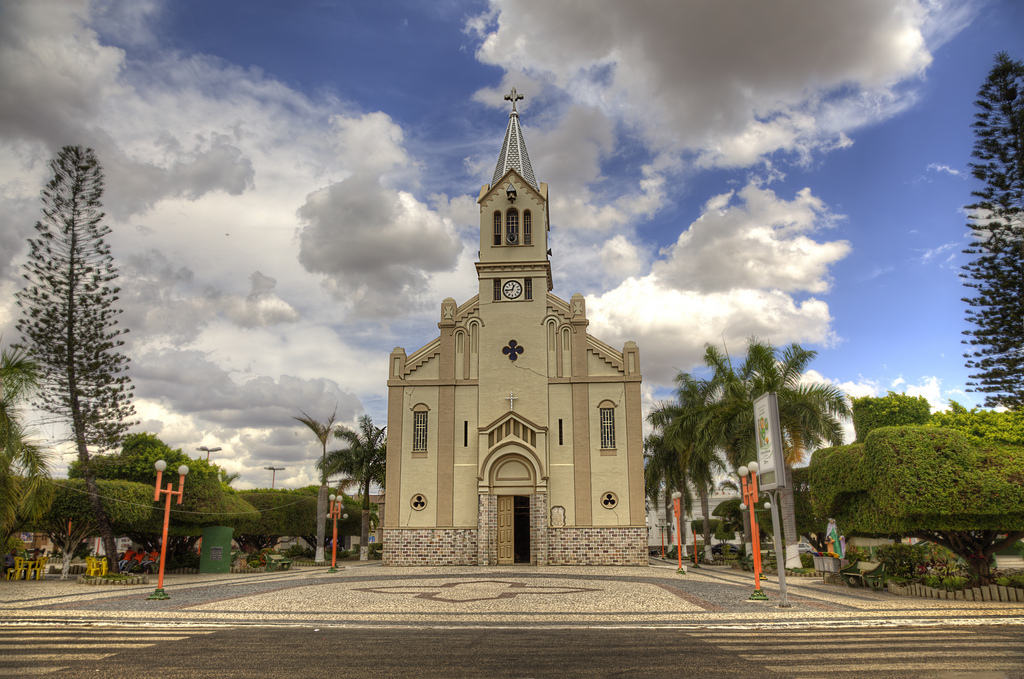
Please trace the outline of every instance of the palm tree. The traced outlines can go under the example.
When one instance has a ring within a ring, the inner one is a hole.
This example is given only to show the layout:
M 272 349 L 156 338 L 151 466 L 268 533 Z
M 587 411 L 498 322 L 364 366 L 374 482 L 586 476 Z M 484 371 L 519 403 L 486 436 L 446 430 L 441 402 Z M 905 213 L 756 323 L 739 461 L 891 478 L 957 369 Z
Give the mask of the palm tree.
M 769 343 L 752 337 L 748 341 L 746 358 L 738 371 L 734 370 L 728 355 L 707 344 L 704 362 L 712 371 L 719 402 L 712 425 L 704 433 L 724 450 L 731 466 L 736 469 L 756 458 L 756 440 L 754 434 L 753 401 L 764 394 L 773 392 L 777 394 L 785 464 L 786 486 L 781 493 L 782 520 L 786 543 L 794 546 L 798 541 L 792 492 L 791 465 L 804 461 L 806 453 L 824 445 L 841 445 L 843 437 L 841 419 L 850 417 L 849 401 L 842 391 L 830 384 L 800 382 L 817 353 L 793 343 L 781 352 Z
M 5 544 L 8 537 L 20 524 L 45 511 L 50 497 L 48 458 L 46 453 L 28 440 L 29 434 L 19 419 L 21 406 L 40 385 L 41 374 L 38 366 L 21 348 L 0 352 L 0 525 L 3 529 L 0 544 Z
M 324 547 L 328 494 L 327 480 L 329 476 L 326 472 L 327 442 L 334 429 L 334 422 L 336 415 L 337 407 L 334 412 L 324 423 L 313 419 L 300 409 L 303 417 L 293 417 L 311 429 L 322 446 L 322 459 L 316 466 L 321 472 L 321 483 L 317 500 L 316 537 L 317 541 L 315 555 L 315 562 L 321 562 L 325 561 Z
M 362 512 L 360 550 L 360 561 L 368 561 L 368 552 L 370 521 L 370 485 L 375 484 L 383 489 L 385 480 L 386 444 L 385 428 L 374 427 L 370 415 L 363 415 L 359 421 L 359 433 L 340 426 L 334 433 L 334 437 L 348 444 L 343 448 L 331 451 L 318 466 L 325 473 L 324 478 L 339 473 L 345 474 L 359 487 L 362 497 Z
M 663 431 L 665 446 L 670 450 L 675 451 L 679 465 L 693 489 L 697 492 L 701 507 L 705 550 L 705 558 L 710 559 L 711 541 L 711 528 L 709 506 L 709 492 L 714 486 L 716 475 L 724 471 L 724 466 L 719 456 L 717 446 L 702 434 L 715 411 L 716 406 L 714 385 L 709 381 L 699 379 L 687 373 L 681 373 L 674 378 L 677 385 L 675 402 L 664 404 L 652 411 L 648 418 L 651 424 Z
M 664 498 L 665 526 L 674 526 L 671 504 L 669 498 L 673 492 L 678 491 L 682 495 L 684 513 L 689 513 L 692 509 L 692 501 L 684 465 L 680 461 L 677 451 L 665 445 L 663 436 L 658 433 L 653 433 L 644 438 L 644 465 L 645 495 L 652 501 L 656 510 L 660 509 L 661 502 Z M 686 535 L 683 531 L 679 536 L 680 545 L 686 545 Z M 668 537 L 672 537 L 670 528 Z

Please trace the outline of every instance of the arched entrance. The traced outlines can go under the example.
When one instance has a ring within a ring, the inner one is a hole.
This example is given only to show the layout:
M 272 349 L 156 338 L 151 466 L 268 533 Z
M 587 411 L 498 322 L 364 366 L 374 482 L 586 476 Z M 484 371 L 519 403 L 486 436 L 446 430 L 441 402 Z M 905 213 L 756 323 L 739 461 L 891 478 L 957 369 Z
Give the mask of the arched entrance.
M 491 473 L 491 492 L 497 496 L 497 561 L 498 565 L 513 564 L 532 564 L 531 540 L 530 499 L 535 486 L 531 466 L 527 460 L 520 455 L 514 454 L 506 454 L 493 465 Z

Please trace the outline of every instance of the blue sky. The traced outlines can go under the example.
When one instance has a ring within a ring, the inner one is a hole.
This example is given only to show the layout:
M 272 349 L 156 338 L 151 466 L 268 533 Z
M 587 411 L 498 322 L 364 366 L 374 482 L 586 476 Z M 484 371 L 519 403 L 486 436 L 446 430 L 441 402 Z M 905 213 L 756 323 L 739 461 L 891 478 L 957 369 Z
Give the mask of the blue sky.
M 292 418 L 300 409 L 321 420 L 334 411 L 350 426 L 363 411 L 386 423 L 386 356 L 395 345 L 413 351 L 434 336 L 440 300 L 474 295 L 478 189 L 493 171 L 509 111 L 501 96 L 514 85 L 527 98 L 518 106 L 535 173 L 550 186 L 555 294 L 586 294 L 592 333 L 616 346 L 631 338 L 641 346 L 647 406 L 669 395 L 674 371 L 698 369 L 704 343 L 726 343 L 735 356 L 752 333 L 781 345 L 794 341 L 820 352 L 808 379 L 829 380 L 856 396 L 897 391 L 924 395 L 939 409 L 953 399 L 971 406 L 982 400 L 964 391 L 962 250 L 968 242 L 962 205 L 970 202 L 973 100 L 998 50 L 1024 59 L 1024 7 L 1013 0 L 899 0 L 847 3 L 682 2 L 595 0 L 584 5 L 549 0 L 341 2 L 0 0 L 0 155 L 0 330 L 5 345 L 16 337 L 13 301 L 49 160 L 64 143 L 93 146 L 107 174 L 106 209 L 122 286 L 140 425 L 176 447 L 222 446 L 221 464 L 241 474 L 240 486 L 266 485 L 264 466 L 285 466 L 277 481 L 294 486 L 313 482 L 314 440 Z M 40 436 L 58 440 L 60 428 L 46 424 Z

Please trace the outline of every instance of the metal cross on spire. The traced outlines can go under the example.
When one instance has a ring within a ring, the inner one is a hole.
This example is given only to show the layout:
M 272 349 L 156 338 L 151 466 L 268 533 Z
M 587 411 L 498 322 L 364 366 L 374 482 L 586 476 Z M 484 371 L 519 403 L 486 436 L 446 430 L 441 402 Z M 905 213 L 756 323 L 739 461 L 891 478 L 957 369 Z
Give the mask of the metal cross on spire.
M 516 101 L 524 99 L 524 96 L 518 93 L 515 87 L 513 86 L 510 93 L 505 95 L 504 99 L 512 102 L 512 112 L 517 112 L 516 107 Z

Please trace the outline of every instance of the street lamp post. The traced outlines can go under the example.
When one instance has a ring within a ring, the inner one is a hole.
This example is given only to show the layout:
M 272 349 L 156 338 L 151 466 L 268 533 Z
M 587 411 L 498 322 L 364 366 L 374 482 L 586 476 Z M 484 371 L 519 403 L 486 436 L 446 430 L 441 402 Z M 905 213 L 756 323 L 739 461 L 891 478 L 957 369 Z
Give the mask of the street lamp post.
M 738 507 L 742 509 L 751 508 L 751 530 L 752 544 L 751 548 L 754 565 L 754 592 L 749 598 L 759 601 L 767 600 L 768 596 L 761 588 L 761 534 L 758 530 L 758 518 L 753 512 L 758 503 L 758 462 L 753 462 L 737 470 L 743 485 L 743 502 Z
M 333 521 L 332 558 L 332 565 L 328 572 L 333 573 L 338 572 L 336 566 L 337 538 L 338 540 L 337 529 L 337 522 L 339 518 L 345 519 L 349 518 L 347 514 L 341 514 L 343 504 L 341 496 L 329 495 L 330 507 L 328 515 Z
M 674 515 L 676 520 L 677 546 L 678 568 L 677 573 L 686 573 L 683 569 L 682 562 L 681 529 L 681 493 L 677 491 L 672 494 Z
M 752 462 L 745 466 L 741 466 L 738 470 L 742 483 L 743 502 L 740 506 L 742 511 L 749 507 L 752 538 L 752 557 L 755 581 L 755 590 L 748 599 L 752 600 L 767 600 L 767 596 L 761 588 L 761 567 L 760 538 L 755 515 L 755 508 L 758 496 L 757 479 L 758 466 L 757 462 Z
M 659 523 L 659 527 L 661 535 L 661 558 L 664 559 L 665 557 L 665 537 L 666 523 Z
M 283 467 L 278 467 L 268 466 L 263 469 L 272 471 L 272 489 L 274 489 L 276 480 L 276 471 L 286 469 Z
M 177 491 L 172 490 L 172 482 L 168 483 L 166 489 L 161 489 L 162 474 L 168 464 L 163 460 L 158 460 L 154 465 L 157 471 L 155 488 L 154 501 L 159 501 L 161 492 L 166 495 L 165 513 L 163 527 L 159 568 L 158 586 L 154 593 L 147 598 L 151 600 L 165 600 L 170 598 L 163 589 L 163 585 L 168 535 L 169 516 L 172 496 L 177 496 L 177 505 L 182 503 L 184 479 L 190 469 L 185 465 L 181 465 L 178 469 L 179 477 L 179 486 Z
M 220 447 L 209 448 L 205 446 L 200 446 L 195 450 L 202 452 L 207 452 L 206 460 L 209 461 L 210 453 L 215 452 L 221 451 L 223 449 Z

